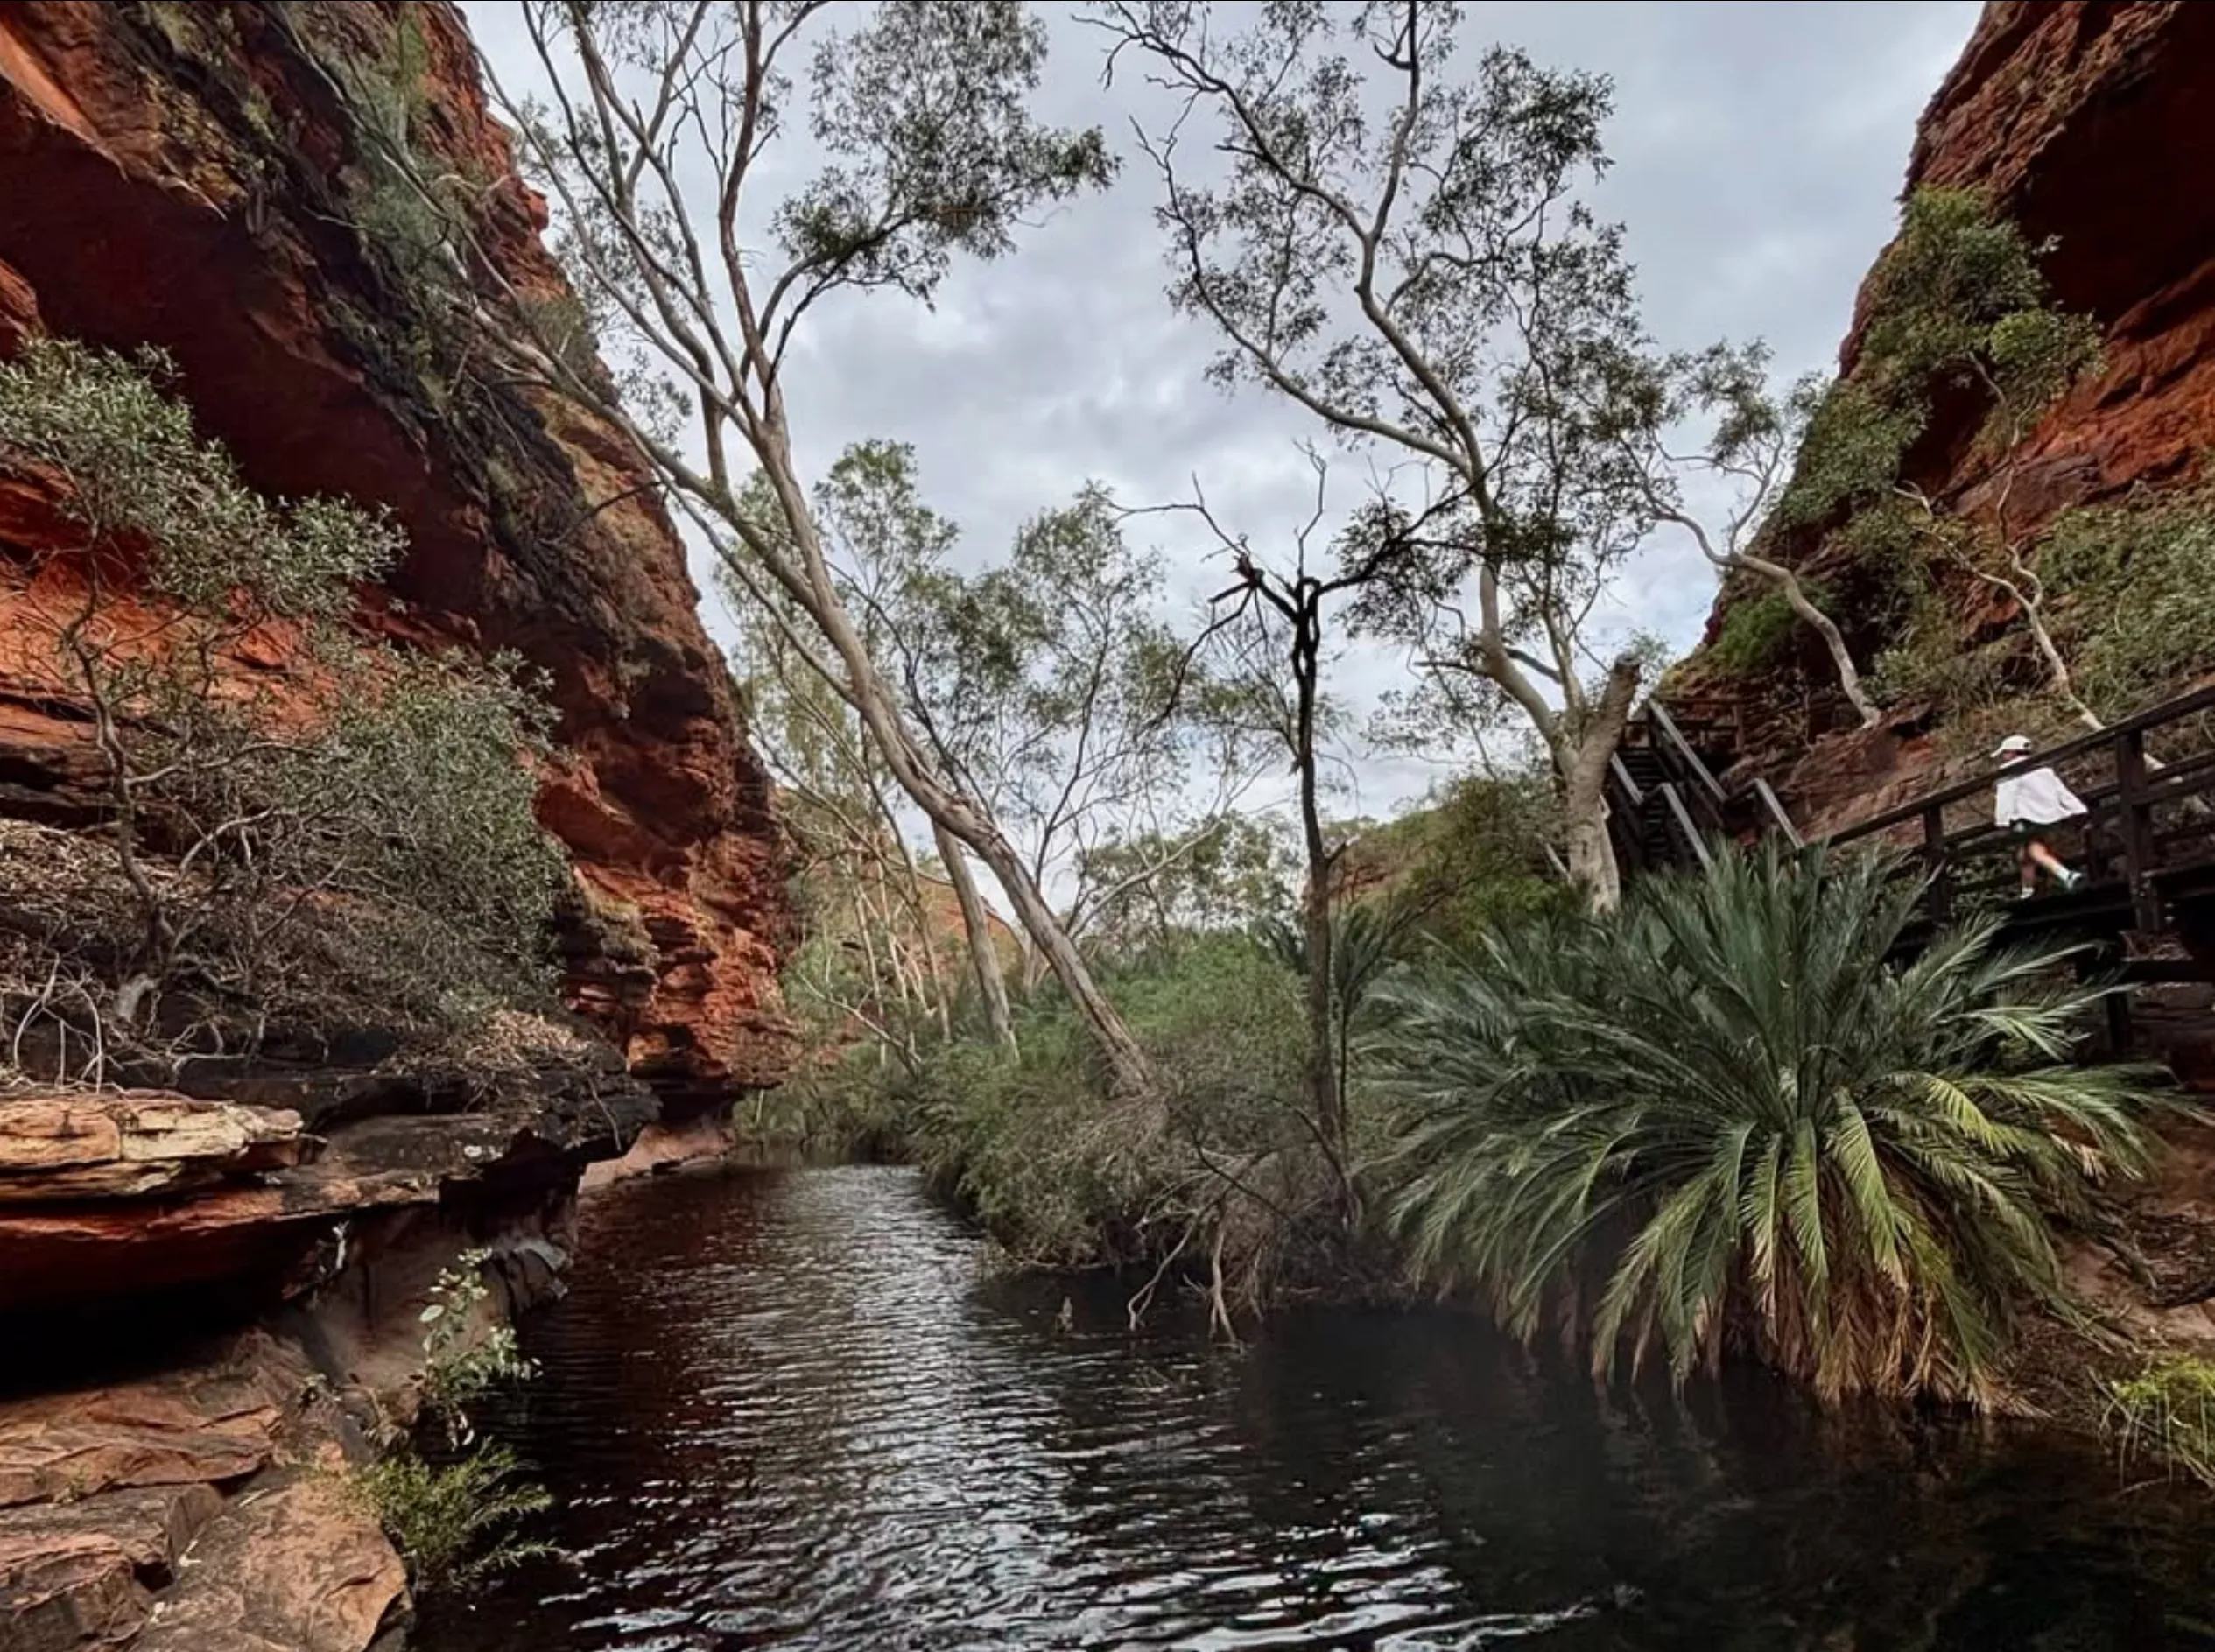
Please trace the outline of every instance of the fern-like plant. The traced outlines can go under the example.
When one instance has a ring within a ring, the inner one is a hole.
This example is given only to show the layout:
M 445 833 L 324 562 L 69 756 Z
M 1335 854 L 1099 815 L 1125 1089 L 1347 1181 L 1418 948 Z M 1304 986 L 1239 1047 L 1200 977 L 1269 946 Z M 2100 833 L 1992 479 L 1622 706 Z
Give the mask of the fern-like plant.
M 1396 1114 L 1395 1215 L 1429 1277 L 1480 1289 L 1519 1334 L 1534 1335 L 1556 1314 L 1588 1339 L 1597 1370 L 1663 1354 L 1678 1379 L 1736 1349 L 1805 1378 L 1826 1396 L 1866 1390 L 1986 1402 L 2015 1312 L 2027 1304 L 2067 1308 L 2051 1224 L 2085 1209 L 2101 1180 L 2141 1173 L 2151 1146 L 2145 1122 L 2166 1100 L 2156 1070 L 2074 1065 L 2070 1051 L 2097 992 L 2073 983 L 2059 953 L 2003 950 L 1988 922 L 1958 929 L 1905 963 L 1895 953 L 1921 890 L 1876 860 L 1835 863 L 1774 852 L 1722 858 L 1712 877 L 1649 881 L 1613 919 L 1559 919 L 1493 936 L 1458 966 L 1383 987 L 1393 1023 L 1374 1058 L 1380 1093 Z
M 432 1593 L 462 1586 L 553 1552 L 546 1543 L 518 1536 L 516 1525 L 552 1508 L 552 1498 L 543 1488 L 519 1477 L 517 1460 L 504 1446 L 487 1445 L 449 1463 L 434 1464 L 406 1450 L 355 1472 L 349 1483 L 354 1493 L 373 1512 L 406 1564 L 411 1585 Z

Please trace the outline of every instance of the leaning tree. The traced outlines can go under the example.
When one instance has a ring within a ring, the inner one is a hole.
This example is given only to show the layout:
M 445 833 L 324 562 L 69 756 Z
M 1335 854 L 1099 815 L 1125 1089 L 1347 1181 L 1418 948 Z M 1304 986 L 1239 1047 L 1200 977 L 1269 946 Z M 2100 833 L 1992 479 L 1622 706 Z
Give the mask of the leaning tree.
M 553 388 L 623 429 L 646 454 L 663 494 L 708 542 L 741 590 L 786 601 L 805 622 L 785 638 L 795 656 L 852 706 L 895 784 L 939 829 L 986 863 L 1089 1029 L 1119 1088 L 1150 1089 L 1146 1058 L 1103 994 L 1016 846 L 985 802 L 946 768 L 848 607 L 824 544 L 794 441 L 785 368 L 823 305 L 858 293 L 895 293 L 927 303 L 959 257 L 1003 257 L 1033 213 L 1106 184 L 1115 167 L 1100 132 L 1043 125 L 1027 107 L 1047 52 L 1044 25 L 1012 0 L 904 0 L 854 14 L 821 1 L 528 0 L 516 11 L 545 94 L 526 99 L 481 50 L 482 68 L 529 169 L 553 204 L 566 264 L 618 373 L 563 343 L 545 305 L 511 292 L 503 319 L 536 342 L 531 366 Z M 822 158 L 814 172 L 782 196 L 769 194 L 795 164 L 791 141 L 803 126 Z M 641 384 L 673 390 L 674 427 L 648 418 Z M 748 508 L 747 481 L 756 470 L 765 479 L 768 517 Z

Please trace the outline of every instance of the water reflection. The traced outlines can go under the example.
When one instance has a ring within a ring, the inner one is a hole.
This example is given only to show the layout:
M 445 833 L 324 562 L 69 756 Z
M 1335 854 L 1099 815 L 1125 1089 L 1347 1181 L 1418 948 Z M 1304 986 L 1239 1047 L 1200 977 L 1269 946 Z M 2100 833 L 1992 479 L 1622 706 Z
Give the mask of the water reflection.
M 527 1331 L 545 1375 L 499 1426 L 566 1502 L 555 1531 L 572 1564 L 518 1572 L 475 1606 L 426 1624 L 427 1652 L 734 1652 L 751 1648 L 1536 1648 L 1546 1652 L 1843 1652 L 2215 1648 L 2205 1611 L 2215 1516 L 2119 1489 L 2100 1465 L 2057 1448 L 1905 1426 L 1888 1415 L 1825 1418 L 1758 1375 L 1677 1405 L 1665 1392 L 1607 1395 L 1454 1317 L 1340 1311 L 1288 1316 L 1237 1355 L 1178 1325 L 1133 1339 L 1113 1294 L 1079 1295 L 1064 1325 L 1062 1286 L 982 1281 L 977 1244 L 897 1170 L 763 1173 L 617 1189 L 590 1204 L 576 1290 Z

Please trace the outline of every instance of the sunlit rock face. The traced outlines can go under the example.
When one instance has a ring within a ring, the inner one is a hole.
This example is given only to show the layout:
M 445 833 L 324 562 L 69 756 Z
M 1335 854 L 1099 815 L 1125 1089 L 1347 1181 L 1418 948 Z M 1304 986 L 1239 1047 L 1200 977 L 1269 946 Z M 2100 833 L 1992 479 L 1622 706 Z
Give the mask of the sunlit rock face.
M 373 622 L 421 643 L 516 651 L 549 676 L 566 761 L 545 779 L 538 807 L 589 896 L 565 936 L 568 997 L 624 1051 L 629 1067 L 680 1111 L 779 1079 L 793 1055 L 775 970 L 791 924 L 769 785 L 701 621 L 680 541 L 642 486 L 640 460 L 613 431 L 486 370 L 437 335 L 439 307 L 424 284 L 474 278 L 412 257 L 375 183 L 362 124 L 362 95 L 399 124 L 417 158 L 465 181 L 499 278 L 531 303 L 563 303 L 567 291 L 542 241 L 544 206 L 517 178 L 503 130 L 489 116 L 457 13 L 441 4 L 11 4 L 0 25 L 0 348 L 34 330 L 170 354 L 201 425 L 266 492 L 335 494 L 393 513 L 411 548 L 386 589 L 366 594 Z M 56 547 L 57 517 L 34 481 L 0 482 L 0 811 L 64 819 L 87 778 L 81 728 L 23 645 L 21 571 Z M 240 670 L 288 670 L 282 658 L 240 662 Z
M 2033 528 L 2068 506 L 2183 479 L 2215 442 L 2215 130 L 2204 102 L 2215 87 L 2215 8 L 2176 0 L 2119 4 L 2078 0 L 2001 0 L 1990 5 L 1919 123 L 1903 193 L 1925 185 L 1979 189 L 2035 242 L 2053 242 L 2043 264 L 2060 306 L 2096 318 L 2104 330 L 2104 367 L 2065 397 L 2030 436 L 2015 471 L 2011 514 Z M 1742 725 L 1741 761 L 1776 784 L 1804 827 L 1820 832 L 1888 809 L 1947 777 L 1942 756 L 1907 711 L 1878 730 L 1859 731 L 1834 692 L 1809 705 L 1782 703 L 1773 686 L 1699 670 L 1695 663 L 1677 692 L 1734 706 Z M 1991 457 L 1973 450 L 1974 410 L 1941 404 L 1910 459 L 1911 479 L 1943 503 L 1970 501 L 1992 471 Z M 1812 538 L 1780 546 L 1790 560 L 1818 575 L 1838 570 L 1840 547 Z M 1997 629 L 2010 618 L 1983 588 L 1952 593 L 1977 622 Z M 1894 640 L 1841 613 L 1864 661 Z M 1867 288 L 1840 355 L 1848 369 L 1858 355 Z M 1726 594 L 1709 626 L 1712 639 L 1733 594 Z

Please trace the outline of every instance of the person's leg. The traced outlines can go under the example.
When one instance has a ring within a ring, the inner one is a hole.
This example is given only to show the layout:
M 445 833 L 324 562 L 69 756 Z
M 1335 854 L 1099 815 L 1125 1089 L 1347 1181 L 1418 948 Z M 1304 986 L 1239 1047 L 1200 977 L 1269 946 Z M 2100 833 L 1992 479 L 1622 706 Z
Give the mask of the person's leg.
M 2066 889 L 2076 882 L 2076 874 L 2053 853 L 2043 840 L 2035 837 L 2028 840 L 2025 850 L 2025 856 Z
M 2037 863 L 2036 860 L 2036 843 L 2026 834 L 2018 834 L 2018 868 L 2021 897 L 2028 898 L 2036 893 Z

